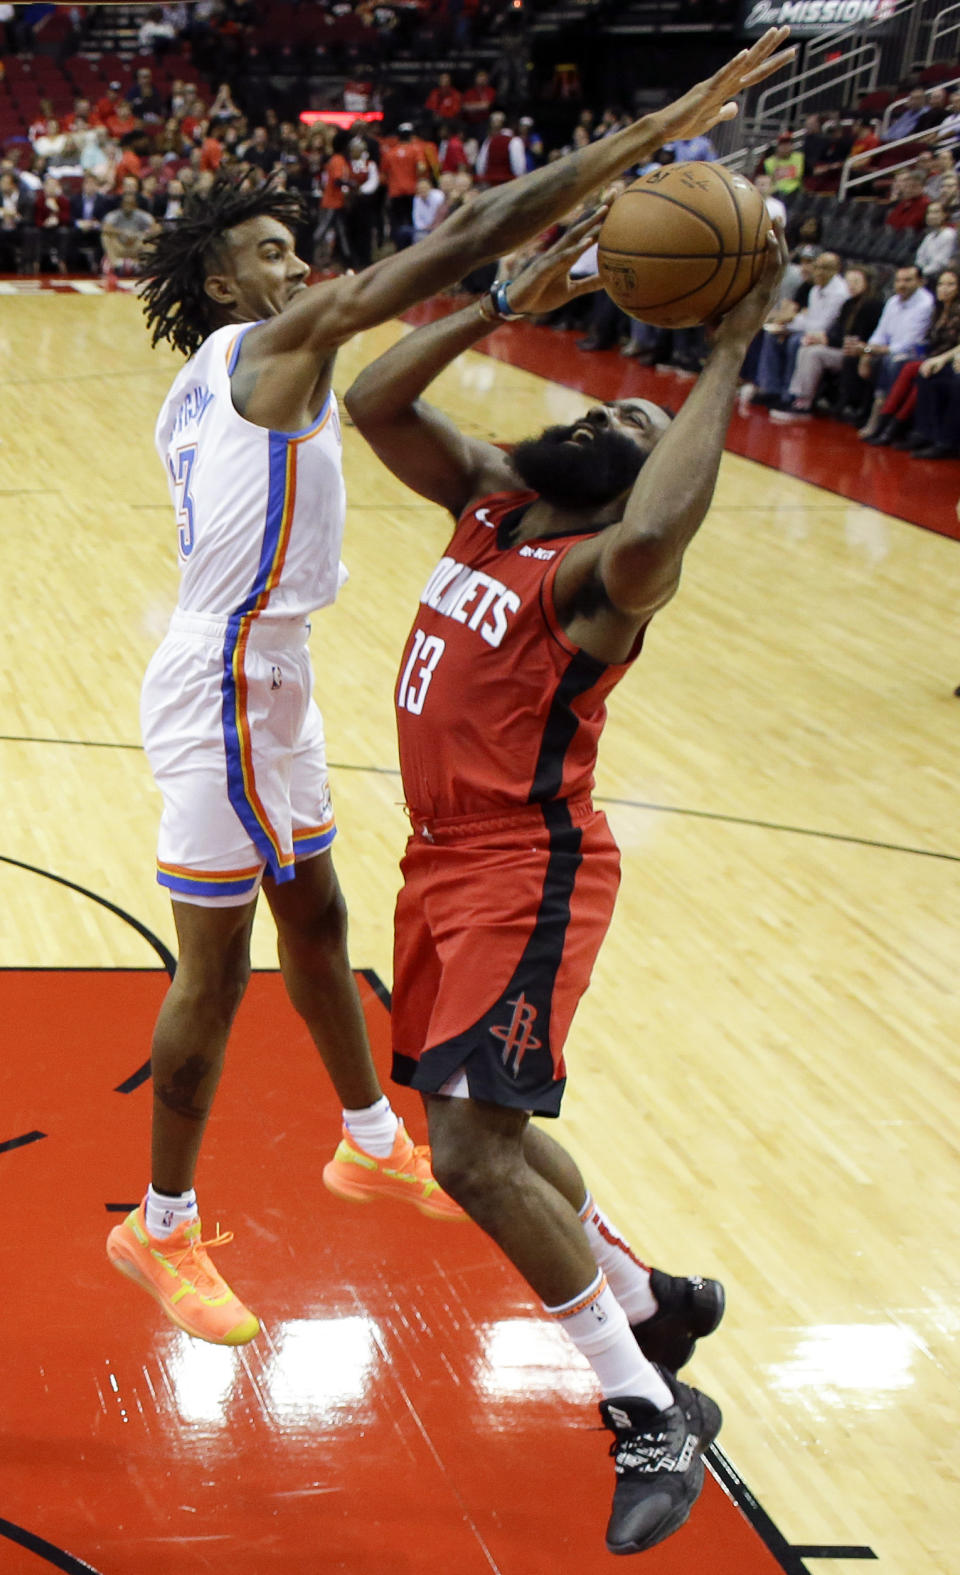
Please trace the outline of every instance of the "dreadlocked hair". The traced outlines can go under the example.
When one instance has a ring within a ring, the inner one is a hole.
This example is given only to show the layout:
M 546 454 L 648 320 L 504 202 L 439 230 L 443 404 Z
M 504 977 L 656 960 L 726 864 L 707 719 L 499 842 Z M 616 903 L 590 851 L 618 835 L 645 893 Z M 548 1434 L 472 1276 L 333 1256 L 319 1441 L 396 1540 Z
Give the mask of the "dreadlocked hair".
M 206 192 L 189 194 L 180 217 L 144 247 L 143 281 L 139 291 L 148 327 L 152 330 L 152 346 L 164 339 L 188 357 L 195 353 L 211 330 L 211 315 L 214 305 L 205 289 L 205 280 L 211 271 L 222 264 L 225 256 L 224 237 L 228 231 L 252 218 L 267 216 L 295 231 L 305 212 L 299 194 L 278 188 L 272 176 L 257 188 L 250 185 L 247 168 L 234 174 L 218 176 Z

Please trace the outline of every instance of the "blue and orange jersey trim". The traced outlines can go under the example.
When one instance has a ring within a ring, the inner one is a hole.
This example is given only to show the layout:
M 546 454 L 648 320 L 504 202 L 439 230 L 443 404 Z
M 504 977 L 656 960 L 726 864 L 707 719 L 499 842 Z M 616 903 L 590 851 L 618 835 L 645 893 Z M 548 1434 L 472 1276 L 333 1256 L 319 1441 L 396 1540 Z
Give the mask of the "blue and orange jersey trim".
M 293 833 L 294 851 L 296 857 L 302 857 L 323 851 L 330 846 L 335 838 L 337 829 L 334 818 L 332 817 L 321 826 L 310 828 L 295 829 Z
M 284 848 L 257 791 L 252 741 L 248 716 L 245 658 L 252 624 L 268 605 L 271 593 L 280 582 L 289 543 L 297 496 L 297 462 L 299 445 L 320 431 L 329 419 L 333 404 L 329 396 L 315 422 L 298 434 L 268 432 L 268 495 L 260 557 L 253 587 L 243 604 L 229 619 L 223 653 L 222 714 L 230 802 L 273 877 L 279 882 L 293 878 L 294 850 Z
M 183 866 L 170 864 L 158 859 L 157 864 L 157 883 L 176 893 L 198 896 L 231 896 L 253 894 L 258 885 L 262 870 L 260 865 L 240 870 L 214 871 L 196 871 Z

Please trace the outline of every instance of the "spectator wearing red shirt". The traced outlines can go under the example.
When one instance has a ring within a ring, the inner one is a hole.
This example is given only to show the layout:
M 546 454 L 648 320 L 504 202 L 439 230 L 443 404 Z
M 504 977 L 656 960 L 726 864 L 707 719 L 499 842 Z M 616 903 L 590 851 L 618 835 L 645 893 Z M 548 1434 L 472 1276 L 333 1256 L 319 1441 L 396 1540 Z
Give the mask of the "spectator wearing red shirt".
M 130 104 L 125 100 L 120 100 L 116 105 L 112 114 L 108 116 L 104 122 L 110 136 L 117 141 L 121 141 L 123 137 L 138 129 L 138 123 L 132 111 Z
M 475 169 L 478 180 L 487 188 L 501 185 L 527 172 L 526 151 L 522 139 L 506 126 L 504 112 L 496 111 L 490 116 L 490 132 L 478 151 Z
M 488 73 L 484 70 L 478 70 L 475 75 L 473 85 L 467 89 L 462 98 L 461 115 L 468 125 L 475 128 L 483 126 L 487 121 L 496 96 L 495 91 L 490 84 Z
M 71 132 L 79 120 L 82 124 L 88 127 L 95 124 L 92 118 L 92 112 L 89 100 L 79 96 L 74 102 L 74 110 L 61 117 L 60 121 L 61 127 L 65 132 Z
M 144 172 L 144 161 L 131 145 L 123 150 L 114 170 L 114 189 L 119 192 L 123 190 L 123 184 L 125 177 L 132 176 L 139 182 Z
M 433 88 L 426 100 L 426 108 L 437 121 L 448 121 L 457 119 L 460 114 L 462 99 L 460 92 L 453 86 L 450 73 L 442 72 L 439 76 L 437 85 Z
M 873 128 L 871 123 L 863 120 L 855 120 L 851 132 L 852 137 L 851 156 L 875 150 L 881 146 L 880 141 Z
M 439 170 L 441 174 L 448 173 L 455 174 L 470 168 L 464 142 L 457 127 L 449 128 L 441 124 L 439 131 L 439 143 L 438 152 Z
M 120 100 L 121 85 L 119 81 L 114 81 L 109 83 L 106 93 L 97 102 L 91 115 L 91 123 L 95 125 L 107 125 L 109 118 L 114 115 Z
M 405 122 L 398 127 L 398 140 L 393 146 L 385 149 L 381 162 L 381 174 L 387 187 L 387 210 L 391 235 L 397 250 L 403 249 L 411 244 L 413 239 L 412 207 L 419 174 L 425 173 L 422 147 L 418 139 L 414 139 L 412 125 Z
M 332 255 L 332 246 L 335 245 L 338 257 L 344 267 L 352 266 L 348 235 L 345 220 L 345 211 L 354 188 L 353 172 L 350 164 L 342 152 L 334 151 L 322 171 L 321 215 L 314 234 L 315 262 L 329 259 Z M 327 259 L 318 258 L 317 253 L 320 247 L 327 247 Z
M 910 169 L 904 176 L 902 186 L 902 197 L 887 212 L 885 220 L 886 226 L 896 230 L 921 230 L 925 228 L 926 212 L 930 200 L 924 193 L 925 176 L 922 171 Z
M 208 129 L 200 145 L 200 170 L 216 173 L 222 161 L 224 150 L 222 142 L 216 131 L 212 129 Z

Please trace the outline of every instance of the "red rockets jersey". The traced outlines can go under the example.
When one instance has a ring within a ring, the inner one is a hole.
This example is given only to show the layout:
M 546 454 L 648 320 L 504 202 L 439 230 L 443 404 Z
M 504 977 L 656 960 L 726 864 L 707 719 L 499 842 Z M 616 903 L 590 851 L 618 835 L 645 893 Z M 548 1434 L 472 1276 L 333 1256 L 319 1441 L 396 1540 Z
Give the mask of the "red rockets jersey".
M 403 652 L 396 695 L 400 760 L 406 801 L 415 821 L 505 813 L 527 804 L 583 797 L 592 790 L 598 741 L 606 718 L 606 697 L 631 664 L 607 665 L 576 647 L 561 628 L 552 597 L 556 571 L 567 551 L 584 536 L 562 536 L 502 546 L 500 526 L 506 517 L 537 497 L 531 491 L 489 495 L 463 514 L 445 553 L 425 585 L 417 618 Z

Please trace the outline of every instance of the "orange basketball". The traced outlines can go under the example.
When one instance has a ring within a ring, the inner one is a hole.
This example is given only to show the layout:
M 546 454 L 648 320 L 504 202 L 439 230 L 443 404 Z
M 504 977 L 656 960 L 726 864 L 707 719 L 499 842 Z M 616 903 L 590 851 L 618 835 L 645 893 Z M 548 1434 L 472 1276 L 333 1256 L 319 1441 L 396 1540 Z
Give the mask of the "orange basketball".
M 691 162 L 666 166 L 639 179 L 616 199 L 602 226 L 598 242 L 598 264 L 602 283 L 609 296 L 630 316 L 665 329 L 698 326 L 730 309 L 747 293 L 762 271 L 771 221 L 763 199 L 751 182 L 717 163 Z

